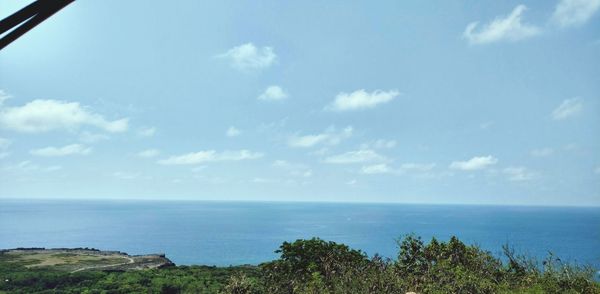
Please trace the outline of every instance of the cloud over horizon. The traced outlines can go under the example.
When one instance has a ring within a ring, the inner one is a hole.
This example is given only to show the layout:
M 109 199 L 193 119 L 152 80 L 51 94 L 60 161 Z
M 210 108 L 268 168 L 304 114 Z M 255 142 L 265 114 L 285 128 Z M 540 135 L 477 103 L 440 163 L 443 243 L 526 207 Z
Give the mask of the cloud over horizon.
M 497 163 L 498 159 L 490 155 L 486 156 L 477 156 L 465 161 L 455 161 L 451 163 L 449 167 L 452 169 L 456 169 L 464 171 L 472 171 L 484 169 L 488 167 Z
M 59 157 L 73 155 L 87 155 L 91 153 L 92 149 L 83 145 L 79 144 L 73 144 L 60 147 L 55 147 L 51 146 L 43 148 L 30 150 L 30 154 L 37 156 L 50 157 Z
M 209 162 L 230 161 L 237 161 L 255 159 L 261 158 L 264 154 L 243 149 L 244 150 L 218 152 L 214 150 L 199 151 L 170 157 L 158 161 L 159 164 L 168 165 L 192 165 Z

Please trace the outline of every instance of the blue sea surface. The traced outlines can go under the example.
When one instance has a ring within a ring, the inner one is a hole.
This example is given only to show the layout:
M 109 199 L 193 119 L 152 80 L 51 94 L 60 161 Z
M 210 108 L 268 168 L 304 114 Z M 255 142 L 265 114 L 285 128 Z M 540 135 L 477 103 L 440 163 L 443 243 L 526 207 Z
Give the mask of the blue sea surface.
M 470 244 L 476 244 L 500 257 L 502 245 L 508 243 L 520 253 L 541 259 L 551 251 L 563 260 L 600 267 L 600 208 L 494 206 L 310 203 L 270 202 L 160 201 L 4 200 L 0 200 L 0 248 L 31 247 L 90 247 L 106 250 L 118 250 L 133 254 L 164 253 L 177 264 L 197 264 L 220 265 L 258 264 L 278 257 L 274 252 L 282 242 L 314 237 L 343 243 L 372 255 L 376 253 L 393 259 L 397 253 L 395 239 L 411 232 L 421 236 L 427 241 L 432 237 L 447 240 L 453 235 Z

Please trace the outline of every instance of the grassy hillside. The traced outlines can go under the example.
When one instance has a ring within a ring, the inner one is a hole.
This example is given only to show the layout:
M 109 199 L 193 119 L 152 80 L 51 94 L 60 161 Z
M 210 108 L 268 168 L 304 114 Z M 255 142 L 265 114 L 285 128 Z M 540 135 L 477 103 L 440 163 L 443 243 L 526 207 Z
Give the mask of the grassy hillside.
M 411 291 L 421 293 L 600 293 L 600 285 L 594 279 L 594 269 L 566 264 L 551 255 L 540 263 L 515 254 L 508 248 L 504 248 L 505 255 L 501 260 L 474 246 L 465 245 L 455 237 L 444 243 L 434 239 L 427 244 L 417 237 L 410 235 L 398 241 L 399 251 L 396 259 L 385 259 L 378 256 L 368 257 L 360 251 L 352 249 L 342 244 L 315 239 L 283 243 L 276 252 L 281 254 L 279 259 L 255 266 L 220 267 L 200 266 L 168 266 L 160 268 L 117 267 L 130 264 L 122 258 L 129 255 L 96 254 L 69 252 L 17 252 L 5 251 L 0 254 L 0 293 L 217 293 L 405 293 Z

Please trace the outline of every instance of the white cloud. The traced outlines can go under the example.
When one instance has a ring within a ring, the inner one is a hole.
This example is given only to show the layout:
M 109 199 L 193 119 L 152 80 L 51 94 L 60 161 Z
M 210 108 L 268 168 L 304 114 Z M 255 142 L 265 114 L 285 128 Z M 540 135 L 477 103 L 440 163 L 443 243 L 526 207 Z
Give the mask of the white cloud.
M 378 174 L 393 173 L 399 175 L 409 173 L 414 174 L 421 175 L 428 172 L 432 170 L 436 165 L 435 163 L 406 163 L 402 164 L 397 168 L 393 168 L 384 163 L 376 164 L 361 167 L 361 172 L 364 174 Z
M 578 115 L 582 111 L 583 107 L 583 103 L 581 99 L 577 97 L 573 98 L 567 99 L 562 102 L 557 108 L 553 110 L 552 115 L 553 120 L 563 120 Z
M 293 163 L 283 160 L 275 160 L 272 165 L 273 167 L 281 169 L 287 171 L 290 175 L 300 177 L 311 177 L 312 175 L 312 170 L 307 166 L 303 164 Z
M 527 24 L 521 23 L 521 17 L 523 13 L 527 8 L 523 5 L 519 5 L 507 16 L 501 16 L 497 17 L 491 22 L 482 27 L 477 32 L 478 22 L 473 22 L 468 25 L 463 33 L 463 37 L 467 39 L 470 44 L 482 44 L 503 41 L 516 41 L 528 38 L 538 34 L 542 31 L 535 26 Z
M 270 67 L 275 61 L 277 56 L 276 55 L 271 47 L 266 47 L 258 48 L 252 43 L 247 43 L 233 48 L 224 53 L 216 56 L 216 57 L 229 59 L 231 66 L 236 69 L 243 71 L 258 70 Z
M 531 156 L 536 157 L 546 157 L 551 155 L 555 152 L 554 151 L 552 148 L 546 147 L 544 148 L 531 150 Z
M 532 180 L 538 177 L 538 174 L 534 172 L 530 171 L 524 167 L 508 167 L 502 170 L 502 172 L 507 175 L 509 181 L 527 181 Z
M 86 108 L 82 107 L 76 102 L 69 102 L 54 100 L 35 100 L 19 107 L 2 107 L 0 110 L 0 126 L 4 128 L 22 132 L 42 132 L 61 129 L 71 130 L 76 129 L 83 125 L 87 125 L 94 126 L 109 132 L 123 132 L 127 130 L 128 126 L 128 118 L 111 121 L 106 120 L 102 115 L 89 112 Z
M 307 148 L 315 146 L 320 144 L 333 145 L 337 145 L 342 141 L 351 137 L 353 133 L 353 128 L 349 126 L 338 132 L 335 127 L 331 126 L 322 133 L 310 135 L 297 135 L 291 136 L 288 140 L 288 145 L 292 147 L 303 148 Z
M 384 164 L 377 164 L 365 166 L 362 167 L 361 172 L 364 174 L 384 174 L 392 172 L 392 170 L 388 165 L 383 163 Z
M 267 101 L 279 101 L 284 100 L 288 98 L 288 94 L 281 87 L 276 85 L 272 85 L 272 86 L 267 87 L 263 93 L 257 97 L 258 100 Z
M 191 165 L 209 162 L 226 161 L 236 161 L 262 158 L 263 154 L 262 153 L 252 152 L 247 150 L 231 151 L 218 152 L 214 150 L 208 150 L 204 151 L 194 152 L 176 156 L 172 156 L 166 159 L 160 160 L 159 159 L 158 163 L 166 165 Z
M 231 126 L 227 129 L 226 134 L 226 136 L 229 137 L 235 137 L 241 135 L 242 131 L 233 126 Z
M 150 137 L 154 136 L 156 132 L 156 128 L 154 127 L 146 127 L 144 128 L 140 128 L 142 129 L 138 130 L 138 135 L 142 137 Z
M 585 23 L 597 12 L 600 7 L 600 0 L 561 0 L 556 7 L 552 17 L 552 21 L 562 27 L 579 26 Z
M 86 155 L 91 152 L 91 148 L 80 144 L 73 144 L 60 147 L 52 147 L 52 146 L 39 149 L 30 150 L 30 154 L 37 156 L 52 157 L 58 157 L 72 155 Z
M 457 169 L 466 171 L 479 170 L 495 164 L 499 161 L 492 156 L 488 156 L 484 156 L 474 157 L 466 161 L 455 161 L 451 163 L 450 168 L 453 169 Z
M 394 148 L 397 144 L 398 143 L 394 140 L 387 140 L 381 139 L 373 141 L 361 144 L 361 149 L 372 149 L 370 148 L 377 149 L 387 149 Z
M 376 90 L 370 93 L 367 92 L 363 89 L 348 93 L 342 92 L 338 94 L 333 102 L 324 108 L 327 110 L 340 111 L 349 111 L 356 110 L 373 108 L 378 105 L 387 103 L 391 101 L 400 94 L 397 90 L 384 91 Z
M 318 135 L 313 135 L 295 136 L 291 137 L 288 141 L 288 144 L 292 147 L 297 147 L 306 148 L 314 146 L 320 143 L 325 141 L 328 137 L 328 135 L 324 134 L 316 134 Z
M 156 149 L 147 149 L 137 153 L 138 158 L 139 157 L 146 158 L 152 158 L 158 156 L 160 153 L 160 151 Z
M 372 150 L 368 149 L 360 149 L 362 150 L 350 151 L 342 154 L 330 156 L 323 160 L 327 163 L 336 164 L 343 164 L 362 163 L 382 161 L 386 159 L 385 157 Z

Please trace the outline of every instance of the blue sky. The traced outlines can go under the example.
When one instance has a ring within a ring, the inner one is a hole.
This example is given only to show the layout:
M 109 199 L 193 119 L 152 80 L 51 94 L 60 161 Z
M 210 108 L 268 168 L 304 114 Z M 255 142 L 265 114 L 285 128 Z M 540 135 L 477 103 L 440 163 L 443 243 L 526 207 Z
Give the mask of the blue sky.
M 0 198 L 95 198 L 252 200 L 559 205 L 600 205 L 600 0 L 512 1 L 395 1 L 365 2 L 331 1 L 316 2 L 170 1 L 76 1 L 0 52 Z M 25 5 L 24 1 L 2 1 L 1 18 Z

